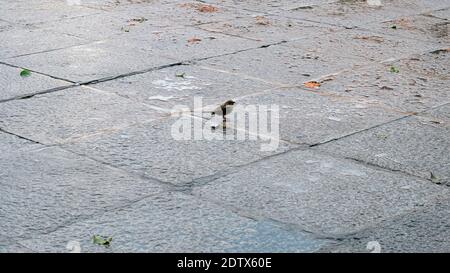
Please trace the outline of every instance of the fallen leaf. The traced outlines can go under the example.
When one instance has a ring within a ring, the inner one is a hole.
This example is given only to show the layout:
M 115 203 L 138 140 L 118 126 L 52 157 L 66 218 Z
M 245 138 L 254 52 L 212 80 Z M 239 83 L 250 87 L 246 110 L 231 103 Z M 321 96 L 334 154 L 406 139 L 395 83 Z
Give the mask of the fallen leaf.
M 270 21 L 266 18 L 263 16 L 257 16 L 255 17 L 256 23 L 256 24 L 261 25 L 269 25 L 270 23 Z
M 430 178 L 433 183 L 437 184 L 441 184 L 440 179 L 433 174 L 433 172 L 430 172 Z
M 193 38 L 188 39 L 187 42 L 193 44 L 191 43 L 196 43 L 201 41 L 201 39 L 193 37 Z
M 94 245 L 95 244 L 103 246 L 107 248 L 111 245 L 112 239 L 112 237 L 108 237 L 99 235 L 95 235 L 92 237 L 92 241 Z
M 354 39 L 358 39 L 363 40 L 372 41 L 377 43 L 381 43 L 385 41 L 384 40 L 383 37 L 377 36 L 358 36 L 354 37 Z
M 390 66 L 389 71 L 392 73 L 398 73 L 401 71 L 399 69 L 394 66 Z
M 180 7 L 194 8 L 195 9 L 199 12 L 207 13 L 211 13 L 216 12 L 219 10 L 217 7 L 211 5 L 195 3 L 182 3 L 184 4 L 179 4 Z
M 20 72 L 20 76 L 22 77 L 26 77 L 31 76 L 31 72 L 29 70 L 25 69 L 24 69 Z
M 388 138 L 388 135 L 382 133 L 378 133 L 377 135 L 376 133 L 376 137 L 380 139 L 384 140 Z
M 305 59 L 312 59 L 316 60 L 320 58 L 318 57 L 320 56 L 314 55 L 311 53 L 307 53 L 300 58 Z
M 304 86 L 308 88 L 313 88 L 315 89 L 320 87 L 322 85 L 318 82 L 316 81 L 308 81 L 310 82 L 306 82 L 305 81 Z
M 217 10 L 219 9 L 211 5 L 207 5 L 201 4 L 195 8 L 200 12 L 210 13 L 215 12 L 219 11 Z

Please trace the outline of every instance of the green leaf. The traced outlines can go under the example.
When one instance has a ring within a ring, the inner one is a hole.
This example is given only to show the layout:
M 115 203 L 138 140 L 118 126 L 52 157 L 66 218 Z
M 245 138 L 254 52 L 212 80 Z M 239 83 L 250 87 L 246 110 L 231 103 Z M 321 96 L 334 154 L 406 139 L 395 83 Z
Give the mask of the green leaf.
M 388 138 L 388 135 L 382 133 L 378 133 L 377 135 L 376 133 L 376 137 L 380 139 L 385 140 Z
M 102 245 L 100 246 L 108 247 L 110 246 L 112 241 L 112 237 L 108 237 L 99 235 L 94 235 L 92 238 L 92 240 L 93 244 Z
M 175 77 L 176 75 L 176 77 L 185 78 L 186 74 L 187 73 L 176 73 Z
M 24 69 L 20 72 L 20 76 L 22 77 L 26 77 L 31 76 L 31 72 L 29 70 L 25 69 Z
M 389 72 L 390 71 L 392 73 L 398 73 L 401 71 L 399 69 L 394 66 L 390 66 Z
M 437 184 L 441 184 L 441 182 L 439 178 L 435 176 L 431 171 L 430 174 L 430 178 L 433 183 Z

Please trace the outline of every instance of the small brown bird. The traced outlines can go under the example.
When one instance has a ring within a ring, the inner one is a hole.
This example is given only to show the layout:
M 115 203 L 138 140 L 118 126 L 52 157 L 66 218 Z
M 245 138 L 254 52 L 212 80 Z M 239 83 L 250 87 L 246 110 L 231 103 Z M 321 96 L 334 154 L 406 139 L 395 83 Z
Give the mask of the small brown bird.
M 219 106 L 211 112 L 211 115 L 214 116 L 216 115 L 223 116 L 224 120 L 226 115 L 232 112 L 235 101 L 231 100 L 228 100 Z
M 213 117 L 216 115 L 222 116 L 223 118 L 222 124 L 224 129 L 226 128 L 226 115 L 230 114 L 232 112 L 235 101 L 231 100 L 228 100 L 216 108 L 211 112 L 211 116 Z M 217 125 L 213 125 L 212 128 L 214 130 L 219 126 L 221 125 L 219 124 Z

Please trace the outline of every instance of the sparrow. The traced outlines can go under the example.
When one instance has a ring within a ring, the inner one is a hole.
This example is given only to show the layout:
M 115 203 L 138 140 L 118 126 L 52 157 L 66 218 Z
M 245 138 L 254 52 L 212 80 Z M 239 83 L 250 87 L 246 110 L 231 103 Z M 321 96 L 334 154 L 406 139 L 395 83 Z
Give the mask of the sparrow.
M 219 106 L 211 112 L 211 116 L 220 115 L 218 116 L 223 116 L 224 120 L 225 118 L 225 116 L 232 112 L 235 101 L 231 100 L 228 100 Z
M 226 115 L 230 114 L 232 112 L 235 101 L 231 100 L 228 100 L 216 108 L 211 112 L 211 117 L 213 117 L 216 115 L 222 116 L 223 118 L 222 124 L 215 125 L 214 124 L 211 128 L 214 130 L 220 126 L 221 125 L 222 125 L 225 130 L 226 126 Z

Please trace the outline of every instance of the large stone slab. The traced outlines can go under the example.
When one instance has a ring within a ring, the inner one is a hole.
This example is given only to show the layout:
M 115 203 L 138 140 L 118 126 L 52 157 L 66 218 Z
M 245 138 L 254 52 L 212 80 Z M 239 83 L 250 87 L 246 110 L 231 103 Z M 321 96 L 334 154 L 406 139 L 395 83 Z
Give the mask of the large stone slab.
M 238 10 L 242 10 L 242 9 L 256 12 L 275 13 L 280 11 L 284 11 L 292 9 L 325 4 L 329 2 L 338 1 L 336 0 L 277 0 L 255 1 L 247 1 L 225 0 L 218 1 L 212 0 L 205 0 L 202 2 L 208 3 L 217 4 L 229 7 Z
M 112 42 L 118 44 L 130 44 L 134 46 L 152 50 L 158 54 L 178 61 L 188 61 L 196 59 L 201 59 L 233 53 L 244 50 L 253 49 L 265 44 L 260 41 L 255 41 L 238 37 L 209 32 L 205 30 L 187 26 L 188 27 L 162 28 L 152 31 L 142 28 L 116 38 Z
M 0 228 L 1 234 L 15 239 L 20 238 L 29 238 L 51 231 L 95 213 L 102 213 L 106 210 L 129 204 L 144 197 L 154 195 L 163 191 L 165 188 L 154 182 L 131 176 L 124 172 L 98 163 L 83 157 L 78 156 L 55 147 L 47 148 L 36 145 L 26 148 L 16 149 L 12 146 L 4 147 L 2 143 L 2 156 L 0 160 L 0 189 L 2 193 L 0 199 Z M 4 135 L 0 135 L 3 144 Z
M 167 1 L 152 1 L 152 3 L 137 3 L 129 5 L 122 5 L 113 9 L 113 12 L 119 14 L 131 17 L 142 16 L 149 20 L 149 22 L 157 22 L 156 24 L 160 26 L 191 26 L 220 21 L 231 21 L 238 18 L 242 18 L 253 15 L 255 13 L 240 9 L 236 9 L 232 7 L 224 6 L 217 2 L 208 4 L 198 1 L 171 0 Z
M 36 252 L 68 252 L 65 247 L 70 240 L 80 242 L 81 252 L 226 252 L 313 252 L 329 241 L 315 238 L 309 234 L 284 227 L 270 221 L 249 219 L 207 202 L 201 201 L 191 196 L 179 193 L 167 193 L 147 198 L 126 207 L 95 216 L 88 220 L 80 221 L 51 233 L 20 242 L 20 243 Z M 92 244 L 91 237 L 96 234 L 113 237 L 110 249 Z
M 2 1 L 2 8 L 0 11 L 0 19 L 17 24 L 26 25 L 34 23 L 53 21 L 69 18 L 79 17 L 97 13 L 99 11 L 78 5 L 70 5 L 68 1 L 37 0 L 25 1 L 22 0 L 18 1 Z M 20 12 L 20 16 L 16 15 Z
M 175 105 L 185 105 L 193 110 L 194 107 L 193 102 L 195 98 L 201 99 L 203 106 L 210 105 L 218 105 L 230 99 L 235 99 L 239 97 L 261 92 L 274 87 L 274 85 L 258 80 L 229 73 L 208 69 L 193 65 L 181 65 L 158 70 L 142 74 L 105 82 L 93 86 L 102 90 L 110 91 L 137 101 L 171 110 Z
M 234 173 L 221 177 L 206 185 L 194 188 L 194 194 L 200 197 L 244 211 L 250 215 L 266 217 L 280 221 L 297 225 L 314 233 L 339 236 L 357 231 L 373 225 L 385 219 L 401 215 L 427 204 L 431 204 L 448 196 L 449 191 L 422 179 L 369 167 L 350 161 L 321 154 L 316 151 L 307 150 L 289 152 L 245 167 Z
M 351 0 L 344 0 L 340 1 L 334 1 L 328 4 L 305 7 L 295 8 L 288 11 L 278 11 L 284 16 L 336 25 L 340 25 L 348 27 L 353 27 L 358 26 L 365 27 L 368 23 L 375 22 L 379 22 L 391 20 L 403 16 L 414 15 L 426 12 L 431 10 L 435 10 L 449 6 L 450 2 L 448 0 L 442 1 L 433 1 L 419 0 L 411 1 L 407 0 L 395 1 L 382 1 L 382 6 L 372 6 L 368 5 L 367 1 Z
M 447 105 L 433 109 L 433 110 L 419 115 L 406 118 L 393 122 L 323 145 L 317 147 L 317 149 L 366 162 L 393 170 L 401 171 L 405 172 L 429 179 L 433 182 L 439 183 L 450 184 L 450 139 L 448 136 L 450 132 L 450 107 L 447 103 Z
M 121 168 L 138 172 L 147 176 L 157 178 L 163 181 L 179 185 L 183 185 L 196 182 L 192 180 L 208 176 L 218 175 L 235 167 L 259 160 L 267 156 L 285 151 L 294 146 L 281 143 L 277 146 L 269 146 L 266 151 L 264 144 L 269 144 L 269 140 L 251 140 L 247 138 L 240 140 L 231 128 L 224 133 L 220 128 L 213 132 L 207 122 L 200 119 L 188 117 L 165 119 L 131 127 L 109 134 L 85 139 L 65 145 L 68 149 L 91 156 L 100 160 Z M 189 135 L 184 139 L 178 133 L 180 126 L 185 126 L 184 129 Z M 203 126 L 208 135 L 202 134 L 201 127 Z M 196 129 L 197 124 L 201 125 L 200 130 Z M 195 138 L 194 133 L 200 135 Z
M 450 202 L 446 200 L 436 204 L 410 213 L 392 220 L 386 221 L 379 225 L 359 233 L 353 235 L 345 239 L 339 244 L 324 247 L 320 252 L 371 252 L 375 249 L 368 249 L 366 245 L 370 242 L 377 242 L 380 246 L 379 252 L 384 253 L 399 253 L 403 252 L 418 253 L 448 253 L 450 250 L 450 219 L 448 216 L 450 213 Z
M 450 61 L 450 52 L 445 50 L 435 52 L 421 55 L 413 55 L 412 57 L 398 61 L 375 65 L 367 68 L 345 72 L 331 78 L 331 80 L 322 82 L 319 92 L 329 93 L 357 98 L 365 98 L 389 107 L 404 111 L 419 112 L 435 106 L 441 105 L 446 102 L 450 102 L 449 84 L 450 80 L 448 65 Z
M 442 45 L 432 39 L 421 41 L 395 36 L 388 35 L 381 33 L 357 29 L 344 29 L 346 30 L 337 31 L 327 34 L 319 32 L 314 36 L 289 43 L 287 45 L 295 47 L 299 49 L 303 52 L 309 52 L 314 58 L 323 59 L 336 59 L 336 56 L 357 59 L 362 58 L 366 60 L 365 65 L 369 67 L 371 61 L 379 62 L 392 59 L 399 59 L 407 57 L 413 54 L 418 54 L 432 51 L 442 48 Z
M 322 25 L 304 21 L 278 16 L 273 16 L 256 15 L 230 21 L 218 22 L 207 24 L 203 24 L 198 27 L 216 33 L 224 33 L 254 40 L 262 41 L 266 43 L 271 43 L 294 40 L 302 38 L 307 38 L 315 36 L 319 33 L 323 35 L 337 29 L 336 27 Z
M 34 70 L 69 80 L 82 82 L 117 76 L 128 73 L 152 68 L 173 63 L 174 61 L 157 55 L 150 49 L 137 48 L 131 45 L 114 43 L 110 41 L 100 41 L 92 43 L 49 52 L 10 59 L 8 61 L 16 65 L 27 67 Z
M 42 143 L 49 144 L 61 143 L 101 133 L 115 131 L 134 124 L 148 122 L 163 117 L 165 114 L 155 110 L 146 105 L 138 103 L 111 93 L 82 87 L 78 87 L 43 95 L 39 95 L 25 100 L 15 100 L 0 104 L 0 128 Z
M 21 77 L 20 75 L 21 69 L 5 65 L 0 64 L 0 101 L 10 99 L 17 97 L 24 96 L 54 88 L 69 85 L 70 83 L 64 81 L 58 80 L 45 76 L 36 73 L 32 73 L 30 77 Z
M 249 107 L 255 106 L 259 109 L 264 106 L 278 106 L 279 112 L 278 120 L 279 124 L 280 139 L 299 144 L 306 144 L 311 145 L 324 142 L 363 130 L 396 119 L 405 115 L 405 113 L 388 109 L 373 101 L 361 98 L 354 98 L 331 95 L 316 93 L 316 91 L 309 91 L 302 89 L 282 89 L 284 88 L 247 97 L 237 100 L 237 104 L 245 107 Z M 271 116 L 268 116 L 268 126 L 273 127 Z M 244 128 L 254 131 L 247 123 Z M 237 127 L 242 127 L 237 119 Z M 272 110 L 271 115 L 276 115 Z M 272 120 L 276 122 L 276 117 Z
M 315 78 L 338 72 L 345 69 L 350 69 L 358 65 L 368 65 L 373 61 L 378 62 L 394 58 L 406 57 L 412 54 L 436 50 L 443 46 L 431 41 L 420 41 L 361 30 L 345 29 L 326 32 L 318 31 L 300 39 L 280 45 L 211 59 L 204 61 L 208 65 L 266 79 L 276 80 L 291 84 L 300 84 L 308 79 L 308 75 Z
M 12 57 L 36 53 L 49 51 L 87 43 L 88 41 L 84 39 L 64 34 L 50 32 L 45 30 L 26 28 L 13 27 L 8 30 L 0 32 L 0 58 L 4 60 Z
M 118 35 L 122 35 L 128 32 L 133 31 L 137 28 L 145 27 L 149 24 L 147 22 L 139 23 L 131 20 L 137 20 L 140 18 L 128 18 L 108 12 L 102 12 L 96 14 L 80 17 L 70 18 L 63 20 L 47 22 L 32 25 L 35 26 L 34 27 L 48 31 L 72 35 L 93 41 L 103 40 Z
M 295 43 L 301 44 L 300 40 L 282 45 L 277 45 L 238 53 L 209 59 L 198 63 L 216 69 L 220 69 L 235 73 L 262 79 L 279 84 L 300 85 L 309 80 L 354 67 L 367 62 L 364 58 L 358 57 L 354 58 L 325 52 L 320 56 L 314 52 L 315 48 L 311 49 L 291 46 Z
M 418 40 L 427 41 L 432 41 L 443 46 L 449 45 L 450 41 L 449 33 L 450 27 L 450 21 L 435 17 L 422 15 L 417 15 L 415 16 L 410 16 L 402 17 L 387 21 L 374 23 L 367 25 L 366 28 L 376 32 Z

